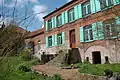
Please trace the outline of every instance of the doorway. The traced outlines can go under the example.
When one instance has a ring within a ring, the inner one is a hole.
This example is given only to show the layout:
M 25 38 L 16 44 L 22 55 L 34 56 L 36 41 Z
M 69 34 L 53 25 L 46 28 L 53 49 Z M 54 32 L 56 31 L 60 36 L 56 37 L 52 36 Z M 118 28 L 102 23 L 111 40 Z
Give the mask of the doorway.
M 96 52 L 92 52 L 93 62 L 93 64 L 101 64 L 101 55 L 100 51 L 94 51 Z
M 75 33 L 75 29 L 74 29 L 69 32 L 70 40 L 70 48 L 76 48 L 76 38 Z

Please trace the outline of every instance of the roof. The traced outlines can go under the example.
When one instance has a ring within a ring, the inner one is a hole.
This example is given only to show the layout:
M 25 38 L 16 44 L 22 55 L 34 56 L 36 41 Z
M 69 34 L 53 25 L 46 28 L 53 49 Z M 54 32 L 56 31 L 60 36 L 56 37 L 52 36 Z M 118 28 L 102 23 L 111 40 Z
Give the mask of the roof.
M 44 34 L 44 28 L 40 28 L 42 29 L 39 29 L 35 31 L 28 33 L 25 38 L 32 38 L 41 34 Z
M 74 2 L 78 0 L 73 0 L 69 2 L 58 8 L 52 12 L 42 18 L 44 19 L 49 16 L 63 8 L 73 3 Z

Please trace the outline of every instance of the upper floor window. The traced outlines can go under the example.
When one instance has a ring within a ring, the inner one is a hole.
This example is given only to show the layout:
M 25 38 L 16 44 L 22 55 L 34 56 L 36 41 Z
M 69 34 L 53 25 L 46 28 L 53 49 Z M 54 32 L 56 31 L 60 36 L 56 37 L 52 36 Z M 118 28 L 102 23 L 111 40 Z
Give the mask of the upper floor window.
M 115 24 L 115 20 L 109 20 L 107 21 L 106 21 L 102 24 L 104 24 L 104 32 L 105 38 L 110 38 L 116 36 L 117 36 L 117 30 Z
M 100 0 L 101 8 L 103 9 L 107 7 L 107 6 L 111 6 L 115 4 L 114 3 L 113 0 Z
M 92 27 L 90 24 L 89 26 L 85 26 L 84 29 L 84 41 L 88 41 L 93 40 L 93 36 Z
M 52 20 L 50 20 L 52 19 L 48 20 L 48 30 L 52 29 Z
M 89 0 L 88 2 L 85 2 L 82 6 L 82 10 L 83 16 L 85 16 L 91 14 L 90 4 Z
M 58 17 L 57 15 L 57 26 L 61 26 L 62 24 L 62 16 L 61 13 Z
M 62 44 L 62 33 L 58 34 L 57 35 L 57 42 L 58 46 L 60 44 Z
M 52 36 L 49 36 L 48 39 L 48 46 L 52 46 Z
M 70 22 L 74 20 L 75 18 L 74 13 L 74 9 L 72 9 L 68 11 L 68 21 Z

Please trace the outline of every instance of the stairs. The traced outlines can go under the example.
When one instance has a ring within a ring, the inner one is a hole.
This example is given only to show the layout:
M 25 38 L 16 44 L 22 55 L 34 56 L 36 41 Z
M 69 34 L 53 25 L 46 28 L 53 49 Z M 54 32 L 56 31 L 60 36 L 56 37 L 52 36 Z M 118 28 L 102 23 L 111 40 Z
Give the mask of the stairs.
M 68 55 L 67 50 L 63 50 L 65 51 L 60 52 L 55 58 L 47 63 L 48 65 L 57 66 L 55 67 L 60 67 L 64 64 L 66 63 L 67 53 Z

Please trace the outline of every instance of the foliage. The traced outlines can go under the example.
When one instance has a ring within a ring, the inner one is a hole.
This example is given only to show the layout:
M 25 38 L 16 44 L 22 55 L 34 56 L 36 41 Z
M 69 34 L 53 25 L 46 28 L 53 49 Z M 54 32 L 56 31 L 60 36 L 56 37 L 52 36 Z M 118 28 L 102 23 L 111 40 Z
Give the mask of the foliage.
M 63 80 L 60 75 L 56 74 L 53 76 L 54 80 Z
M 98 75 L 103 76 L 104 75 L 104 71 L 107 69 L 108 69 L 114 72 L 119 72 L 120 74 L 120 64 L 95 64 L 97 65 L 93 64 L 80 64 L 78 65 L 82 68 L 79 68 L 79 72 L 82 73 L 90 74 L 94 75 Z

